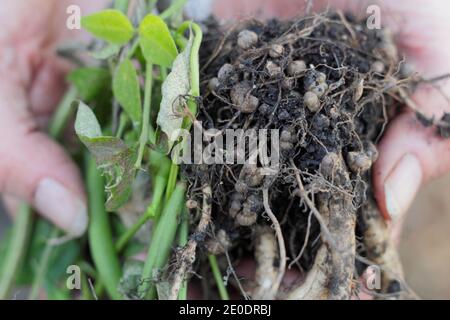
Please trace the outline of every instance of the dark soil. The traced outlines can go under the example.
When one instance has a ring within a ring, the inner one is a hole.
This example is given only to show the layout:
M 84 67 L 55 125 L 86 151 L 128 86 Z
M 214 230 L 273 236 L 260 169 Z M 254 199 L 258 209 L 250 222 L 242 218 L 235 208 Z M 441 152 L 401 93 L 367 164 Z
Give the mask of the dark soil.
M 286 250 L 286 265 L 293 270 L 298 270 L 306 277 L 311 270 L 319 265 L 320 248 L 324 248 L 326 271 L 322 270 L 326 278 L 321 292 L 306 298 L 349 298 L 357 293 L 356 280 L 369 260 L 382 257 L 389 246 L 384 238 L 364 240 L 374 223 L 384 230 L 386 225 L 377 217 L 371 191 L 371 167 L 377 156 L 376 144 L 382 135 L 385 127 L 402 102 L 397 93 L 399 86 L 409 95 L 412 80 L 402 73 L 401 63 L 389 32 L 385 30 L 368 30 L 365 20 L 359 21 L 347 14 L 331 13 L 288 21 L 271 20 L 267 22 L 247 21 L 222 32 L 215 23 L 209 24 L 202 52 L 202 99 L 197 120 L 201 121 L 204 129 L 280 129 L 281 167 L 275 175 L 262 175 L 259 167 L 239 164 L 185 165 L 182 172 L 190 184 L 191 213 L 197 216 L 192 225 L 193 231 L 200 217 L 198 208 L 202 202 L 202 187 L 209 184 L 212 189 L 211 223 L 205 234 L 193 234 L 199 245 L 194 271 L 204 276 L 208 269 L 200 266 L 207 264 L 206 256 L 210 253 L 216 254 L 224 272 L 233 286 L 239 287 L 231 272 L 243 258 L 255 255 L 255 250 L 265 251 L 258 246 L 262 234 L 270 230 L 274 240 L 275 230 L 265 228 L 273 224 L 264 205 L 263 191 L 268 190 L 268 203 L 281 227 Z M 296 298 L 305 296 L 290 294 L 287 289 L 269 293 L 255 294 L 262 290 L 257 278 L 248 292 L 255 298 Z M 394 294 L 403 290 L 401 276 L 397 274 L 399 279 L 384 283 L 379 293 Z M 276 271 L 281 264 L 279 244 L 267 249 L 267 258 L 275 250 L 275 256 L 269 264 Z M 211 275 L 203 277 L 204 287 L 214 286 Z M 265 262 L 257 252 L 256 257 L 259 266 Z M 317 212 L 323 218 L 322 225 L 318 219 Z

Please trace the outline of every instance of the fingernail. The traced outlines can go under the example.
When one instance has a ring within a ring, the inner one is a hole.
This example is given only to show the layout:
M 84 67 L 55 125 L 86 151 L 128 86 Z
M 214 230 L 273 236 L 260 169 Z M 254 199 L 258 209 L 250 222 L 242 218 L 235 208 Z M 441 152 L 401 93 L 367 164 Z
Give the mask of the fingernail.
M 393 221 L 397 221 L 408 209 L 412 202 L 421 185 L 422 177 L 422 169 L 419 160 L 412 154 L 406 154 L 398 162 L 385 181 L 384 187 L 386 208 Z
M 44 216 L 56 225 L 64 230 L 70 235 L 75 237 L 79 237 L 86 231 L 88 222 L 87 209 L 85 203 L 76 195 L 61 184 L 53 179 L 46 178 L 41 180 L 37 188 L 34 198 L 34 207 Z

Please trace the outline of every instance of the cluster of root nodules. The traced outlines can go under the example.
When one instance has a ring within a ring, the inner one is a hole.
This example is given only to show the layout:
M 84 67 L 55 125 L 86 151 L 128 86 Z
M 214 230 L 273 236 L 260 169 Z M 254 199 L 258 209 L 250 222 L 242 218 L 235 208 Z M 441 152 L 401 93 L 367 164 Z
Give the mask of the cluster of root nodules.
M 207 34 L 203 48 L 201 82 L 202 100 L 197 119 L 204 129 L 216 129 L 225 135 L 226 129 L 279 129 L 280 164 L 278 169 L 268 174 L 259 161 L 255 164 L 201 164 L 184 166 L 184 175 L 190 183 L 189 204 L 194 217 L 192 241 L 198 242 L 196 273 L 203 274 L 204 287 L 215 286 L 204 258 L 209 254 L 217 255 L 229 288 L 236 288 L 253 298 L 284 299 L 347 299 L 358 293 L 358 278 L 367 265 L 373 262 L 382 272 L 381 287 L 371 292 L 379 297 L 400 297 L 405 290 L 401 269 L 395 252 L 389 243 L 388 232 L 373 203 L 370 185 L 370 169 L 378 154 L 375 146 L 398 103 L 397 87 L 409 91 L 408 78 L 402 77 L 396 49 L 387 30 L 368 30 L 365 21 L 357 21 L 351 16 L 335 13 L 306 17 L 293 21 L 246 22 L 222 33 L 213 25 Z M 256 260 L 256 277 L 244 285 L 235 273 L 237 266 L 249 256 Z M 296 270 L 301 279 L 287 287 L 279 285 L 287 269 Z M 210 219 L 207 230 L 202 235 L 194 230 L 200 219 Z M 212 198 L 210 202 L 203 193 L 205 186 L 212 188 Z M 202 203 L 211 203 L 211 208 L 202 208 Z

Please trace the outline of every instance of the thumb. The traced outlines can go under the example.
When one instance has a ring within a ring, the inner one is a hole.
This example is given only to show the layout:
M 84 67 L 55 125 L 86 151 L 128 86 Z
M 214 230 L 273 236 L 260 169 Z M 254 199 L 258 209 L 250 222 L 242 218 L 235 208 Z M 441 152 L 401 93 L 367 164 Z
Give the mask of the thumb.
M 417 119 L 416 115 L 412 112 L 408 111 L 395 119 L 390 125 L 379 146 L 380 156 L 374 167 L 374 173 L 373 177 L 376 195 L 380 210 L 385 218 L 391 219 L 395 222 L 401 219 L 408 209 L 418 191 L 425 183 L 450 171 L 450 140 L 441 138 L 434 127 L 425 128 Z M 415 102 L 425 102 L 423 110 L 427 115 L 435 114 L 435 118 L 439 118 L 442 112 L 449 108 L 448 102 L 438 101 L 443 98 L 437 93 L 431 95 L 422 89 L 415 96 Z
M 25 91 L 21 88 L 12 85 L 4 84 L 0 92 L 0 135 L 2 139 L 0 146 L 0 192 L 15 196 L 29 203 L 42 215 L 72 236 L 81 236 L 87 228 L 87 212 L 81 179 L 77 168 L 58 144 L 53 141 L 45 134 L 37 130 L 37 124 L 30 111 Z

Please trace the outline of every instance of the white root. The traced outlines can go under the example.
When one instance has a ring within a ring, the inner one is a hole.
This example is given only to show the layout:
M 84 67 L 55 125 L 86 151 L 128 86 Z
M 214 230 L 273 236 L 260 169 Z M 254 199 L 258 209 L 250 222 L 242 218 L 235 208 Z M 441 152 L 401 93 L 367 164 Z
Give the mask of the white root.
M 286 295 L 286 299 L 350 299 L 352 292 L 352 282 L 354 273 L 355 251 L 355 228 L 356 216 L 350 196 L 343 194 L 335 194 L 328 192 L 322 192 L 317 195 L 319 207 L 317 208 L 307 195 L 295 164 L 291 160 L 291 164 L 295 171 L 300 195 L 320 223 L 323 243 L 316 256 L 313 267 L 308 273 L 304 283 L 293 289 Z M 332 167 L 332 172 L 323 172 L 326 177 L 341 188 L 348 188 L 350 180 L 342 156 L 334 154 L 333 157 L 329 157 L 326 161 L 333 160 Z
M 268 189 L 264 187 L 263 192 L 263 202 L 265 210 L 267 214 L 271 220 L 274 228 L 278 243 L 279 249 L 280 261 L 279 259 L 278 275 L 275 282 L 273 284 L 271 290 L 271 294 L 274 299 L 283 279 L 286 267 L 286 249 L 284 240 L 281 228 L 279 223 L 276 217 L 273 213 L 270 207 L 269 202 Z
M 253 291 L 252 298 L 255 300 L 270 300 L 275 299 L 273 289 L 274 284 L 277 280 L 277 276 L 278 272 L 274 265 L 278 252 L 276 244 L 277 241 L 271 229 L 267 227 L 263 227 L 258 230 L 255 248 L 255 258 L 257 267 L 255 277 L 256 287 Z
M 197 246 L 197 242 L 194 238 L 190 239 L 185 247 L 181 253 L 180 257 L 180 264 L 175 273 L 172 281 L 170 291 L 168 296 L 168 300 L 177 300 L 180 289 L 189 269 L 195 261 L 195 255 Z M 196 234 L 200 235 L 205 233 L 211 219 L 211 205 L 212 193 L 210 185 L 207 185 L 202 188 L 203 194 L 203 201 L 200 221 L 196 229 Z
M 323 300 L 328 298 L 328 292 L 327 285 L 329 276 L 328 263 L 328 250 L 324 244 L 319 249 L 316 256 L 314 264 L 312 268 L 308 273 L 306 277 L 304 282 L 299 286 L 290 291 L 285 297 L 285 299 L 290 300 Z
M 372 197 L 361 209 L 360 215 L 364 224 L 364 244 L 368 253 L 367 261 L 361 261 L 369 264 L 378 266 L 381 270 L 381 288 L 380 293 L 386 297 L 393 299 L 417 299 L 418 297 L 407 285 L 404 279 L 403 268 L 397 251 L 391 239 L 391 232 L 378 210 L 374 199 Z

